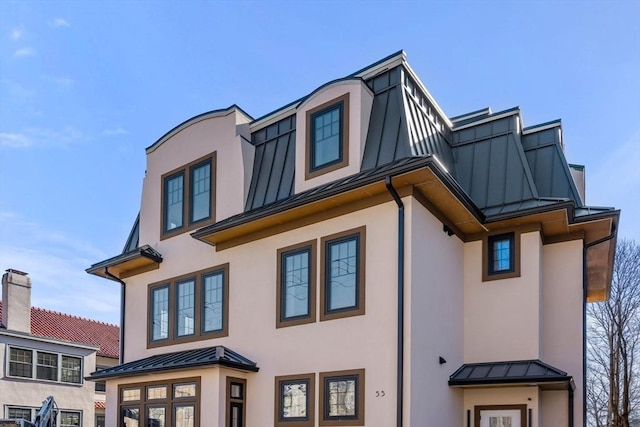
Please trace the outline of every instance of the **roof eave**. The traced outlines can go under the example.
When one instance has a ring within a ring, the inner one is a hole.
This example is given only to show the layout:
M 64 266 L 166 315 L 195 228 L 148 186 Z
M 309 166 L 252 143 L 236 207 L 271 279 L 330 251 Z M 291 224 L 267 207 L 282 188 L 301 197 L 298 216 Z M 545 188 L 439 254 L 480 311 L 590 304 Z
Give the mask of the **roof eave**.
M 112 280 L 117 281 L 112 276 L 122 279 L 140 273 L 158 268 L 163 259 L 159 253 L 149 246 L 146 245 L 108 259 L 95 264 L 85 270 L 87 273 Z M 118 271 L 111 271 L 107 274 L 108 268 L 119 268 Z

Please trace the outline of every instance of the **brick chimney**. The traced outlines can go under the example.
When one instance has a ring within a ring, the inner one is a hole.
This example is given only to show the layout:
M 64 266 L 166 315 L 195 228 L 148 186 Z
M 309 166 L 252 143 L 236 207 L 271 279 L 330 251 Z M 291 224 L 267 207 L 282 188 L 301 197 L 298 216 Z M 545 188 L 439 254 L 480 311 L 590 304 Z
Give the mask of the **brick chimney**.
M 31 315 L 31 280 L 26 273 L 12 269 L 7 269 L 2 278 L 2 298 L 3 302 L 2 317 L 2 325 L 8 330 L 30 333 Z

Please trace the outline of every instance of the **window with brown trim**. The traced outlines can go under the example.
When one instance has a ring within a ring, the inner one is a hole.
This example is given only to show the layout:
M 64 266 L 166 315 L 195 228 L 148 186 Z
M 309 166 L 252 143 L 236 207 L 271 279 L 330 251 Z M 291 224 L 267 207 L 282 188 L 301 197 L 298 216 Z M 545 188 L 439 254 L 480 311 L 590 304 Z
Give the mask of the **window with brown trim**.
M 275 378 L 275 416 L 274 425 L 277 427 L 313 427 L 315 424 L 315 373 L 285 376 L 280 376 Z
M 482 281 L 488 281 L 516 277 L 520 277 L 520 232 L 518 231 L 503 233 L 495 233 L 487 235 L 483 237 L 483 262 Z
M 164 174 L 161 178 L 162 184 L 161 240 L 205 225 L 215 221 L 215 190 L 216 152 L 197 160 L 185 166 Z
M 349 93 L 306 111 L 306 144 L 305 179 L 309 179 L 343 167 L 348 165 L 349 129 Z
M 246 379 L 227 377 L 226 380 L 226 427 L 246 427 Z
M 320 321 L 365 314 L 365 263 L 366 227 L 361 227 L 321 238 L 321 289 L 320 294 L 321 306 Z
M 229 264 L 223 265 L 182 276 L 163 282 L 149 285 L 148 304 L 148 347 L 153 347 L 185 342 L 222 337 L 228 335 L 228 308 Z
M 119 425 L 126 427 L 199 427 L 200 401 L 200 377 L 120 385 L 118 389 L 118 403 Z
M 365 404 L 364 400 L 365 390 L 365 369 L 352 370 L 319 373 L 320 389 L 320 394 L 319 405 L 321 413 L 320 418 L 320 426 L 360 426 L 365 424 Z
M 280 249 L 277 252 L 277 303 L 276 324 L 277 328 L 315 322 L 316 318 L 316 300 L 315 296 L 316 290 L 316 241 L 314 240 Z

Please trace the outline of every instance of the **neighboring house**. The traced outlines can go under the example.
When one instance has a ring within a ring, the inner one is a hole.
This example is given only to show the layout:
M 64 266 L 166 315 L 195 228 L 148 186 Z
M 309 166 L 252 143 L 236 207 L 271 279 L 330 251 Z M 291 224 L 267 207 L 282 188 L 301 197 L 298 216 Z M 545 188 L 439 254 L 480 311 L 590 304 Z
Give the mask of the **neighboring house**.
M 117 326 L 31 306 L 31 281 L 26 273 L 10 269 L 2 276 L 2 300 L 0 304 L 0 365 L 2 369 L 0 380 L 0 418 L 23 418 L 32 421 L 46 396 L 53 396 L 59 408 L 57 426 L 62 427 L 74 426 L 91 427 L 105 427 L 105 392 L 104 383 L 87 381 L 83 378 L 96 370 L 111 367 L 118 364 L 119 346 L 119 330 Z
M 304 97 L 256 120 L 236 106 L 201 114 L 178 125 L 148 147 L 140 212 L 122 254 L 91 266 L 87 272 L 119 282 L 123 290 L 123 364 L 90 375 L 107 383 L 108 426 L 220 427 L 405 426 L 582 426 L 584 403 L 584 303 L 608 298 L 619 210 L 584 206 L 584 168 L 566 164 L 560 121 L 525 127 L 519 108 L 493 113 L 488 108 L 453 118 L 446 116 L 406 62 L 404 52 L 398 52 L 346 77 L 326 83 Z

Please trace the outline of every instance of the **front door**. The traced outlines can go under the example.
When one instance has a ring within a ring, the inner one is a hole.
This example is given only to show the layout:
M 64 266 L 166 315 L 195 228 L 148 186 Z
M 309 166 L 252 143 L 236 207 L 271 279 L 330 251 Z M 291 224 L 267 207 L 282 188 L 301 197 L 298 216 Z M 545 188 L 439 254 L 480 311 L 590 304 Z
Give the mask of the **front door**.
M 475 426 L 482 427 L 526 427 L 526 405 L 497 405 L 493 406 L 475 406 Z

